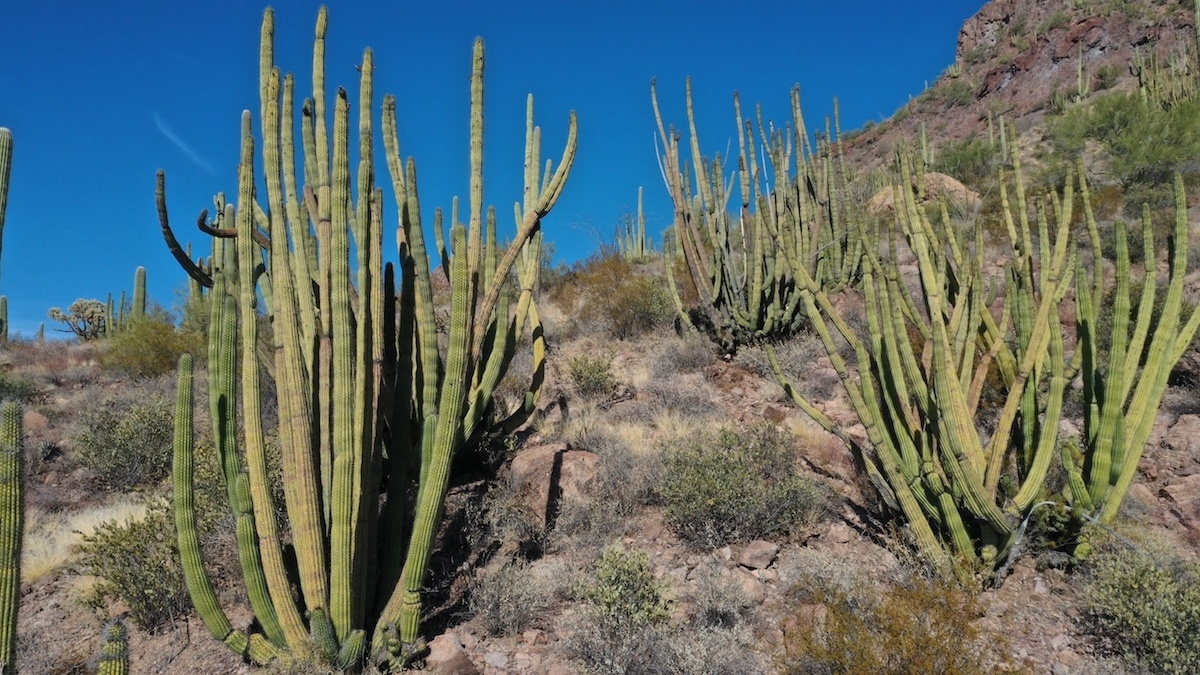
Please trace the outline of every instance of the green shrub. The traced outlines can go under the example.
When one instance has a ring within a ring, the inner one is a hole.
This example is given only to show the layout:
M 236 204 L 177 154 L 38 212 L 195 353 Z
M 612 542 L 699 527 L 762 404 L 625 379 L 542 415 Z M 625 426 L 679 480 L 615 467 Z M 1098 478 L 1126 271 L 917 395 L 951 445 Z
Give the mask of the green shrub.
M 74 570 L 78 573 L 96 576 L 100 580 L 94 590 L 93 603 L 100 607 L 107 600 L 119 599 L 125 604 L 134 623 L 145 631 L 154 632 L 189 609 L 190 601 L 179 562 L 171 509 L 166 501 L 151 504 L 143 519 L 125 523 L 109 521 L 99 526 L 93 534 L 83 537 L 79 550 L 80 562 Z
M 4 370 L 0 369 L 0 401 L 13 400 L 23 403 L 27 403 L 37 396 L 38 392 L 36 384 L 27 378 L 15 376 Z
M 801 473 L 798 464 L 798 452 L 790 435 L 766 424 L 746 430 L 723 429 L 717 435 L 668 450 L 665 457 L 665 473 L 661 492 L 668 522 L 677 534 L 693 545 L 702 548 L 714 548 L 734 542 L 769 536 L 788 535 L 814 523 L 823 511 L 826 497 L 823 488 Z
M 148 378 L 175 371 L 180 355 L 186 352 L 197 354 L 204 347 L 198 333 L 181 333 L 167 320 L 157 317 L 148 317 L 134 322 L 106 341 L 106 348 L 100 359 L 102 366 L 138 378 Z
M 636 337 L 670 321 L 675 315 L 674 305 L 668 290 L 658 274 L 646 274 L 641 267 L 623 259 L 613 251 L 605 251 L 578 264 L 557 283 L 550 296 L 569 316 L 579 317 L 576 321 L 583 330 L 598 330 L 613 338 L 625 340 Z
M 947 174 L 956 178 L 973 189 L 979 190 L 991 182 L 995 181 L 999 155 L 999 151 L 983 140 L 972 137 L 947 144 L 939 149 L 934 167 L 936 171 Z
M 81 419 L 84 429 L 78 440 L 78 460 L 96 475 L 102 488 L 107 490 L 122 491 L 154 484 L 164 479 L 170 471 L 172 456 L 173 430 L 173 416 L 171 404 L 160 396 L 150 395 L 140 402 L 128 403 L 109 401 L 85 412 Z
M 595 614 L 601 626 L 610 627 L 630 627 L 641 628 L 663 624 L 669 618 L 663 582 L 656 580 L 650 567 L 648 555 L 642 551 L 626 551 L 617 546 L 607 548 L 593 566 L 593 580 L 580 585 L 580 596 Z
M 607 397 L 616 389 L 616 382 L 611 372 L 611 359 L 583 355 L 571 359 L 568 364 L 570 378 L 578 394 L 585 399 L 595 399 Z
M 914 577 L 880 594 L 868 591 L 850 592 L 827 584 L 799 585 L 792 591 L 801 610 L 783 620 L 785 655 L 783 673 L 841 673 L 849 675 L 952 673 L 960 674 L 1005 672 L 1013 670 L 1002 652 L 1003 643 L 994 636 L 983 634 L 976 621 L 983 615 L 981 605 L 974 596 L 951 581 Z
M 1107 649 L 1125 659 L 1135 672 L 1176 673 L 1200 673 L 1200 644 L 1196 641 L 1200 632 L 1200 563 L 1182 561 L 1177 555 L 1131 549 L 1123 544 L 1110 544 L 1102 547 L 1090 559 L 1091 581 L 1087 589 L 1088 616 L 1091 630 L 1103 640 Z

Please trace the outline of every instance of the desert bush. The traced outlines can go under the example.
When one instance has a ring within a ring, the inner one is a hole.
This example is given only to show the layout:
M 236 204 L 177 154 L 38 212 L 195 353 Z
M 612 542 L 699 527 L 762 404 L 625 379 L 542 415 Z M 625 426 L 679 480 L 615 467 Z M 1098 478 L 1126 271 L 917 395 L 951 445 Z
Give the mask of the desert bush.
M 788 673 L 844 673 L 850 675 L 884 673 L 910 674 L 943 673 L 990 673 L 1010 670 L 1001 640 L 983 633 L 975 621 L 982 616 L 982 608 L 975 597 L 952 581 L 914 576 L 880 594 L 859 588 L 856 592 L 821 584 L 796 586 L 792 592 L 799 609 L 783 621 L 785 654 L 782 671 Z
M 823 489 L 799 470 L 797 449 L 788 433 L 764 424 L 745 430 L 723 429 L 713 437 L 693 439 L 668 449 L 664 457 L 665 470 L 661 493 L 665 506 L 665 515 L 673 530 L 692 545 L 701 548 L 712 548 L 760 537 L 792 534 L 815 522 L 823 512 L 826 496 Z
M 477 577 L 470 586 L 468 603 L 470 611 L 481 623 L 485 631 L 492 636 L 510 636 L 519 634 L 535 622 L 549 604 L 549 599 L 531 574 L 527 563 L 519 561 L 506 564 L 491 572 Z
M 597 357 L 583 355 L 570 359 L 568 365 L 569 375 L 577 393 L 584 399 L 598 399 L 606 397 L 616 389 L 616 382 L 611 371 L 612 358 Z
M 181 333 L 164 317 L 150 316 L 132 322 L 107 341 L 107 347 L 100 359 L 102 366 L 136 378 L 148 378 L 175 371 L 181 353 L 193 353 L 198 358 L 204 343 L 197 332 Z
M 27 378 L 14 375 L 0 368 L 0 401 L 12 400 L 24 403 L 28 402 L 37 396 L 38 392 L 36 384 Z
M 78 461 L 97 476 L 100 486 L 107 490 L 124 491 L 157 483 L 167 476 L 171 468 L 173 433 L 173 416 L 170 403 L 160 396 L 151 395 L 139 402 L 106 401 L 84 413 L 81 420 L 84 430 L 78 440 Z
M 936 171 L 952 176 L 979 192 L 996 178 L 996 168 L 1000 160 L 999 151 L 984 140 L 972 137 L 955 142 L 951 142 L 939 148 L 936 162 L 934 167 Z
M 149 506 L 144 519 L 123 522 L 109 521 L 99 526 L 93 534 L 83 537 L 79 550 L 80 562 L 75 568 L 76 573 L 96 576 L 100 579 L 93 591 L 92 602 L 100 607 L 107 600 L 121 600 L 129 609 L 130 617 L 137 626 L 148 632 L 154 632 L 189 609 L 190 601 L 180 564 L 171 512 L 168 502 L 160 501 Z
M 1135 549 L 1119 542 L 1106 542 L 1089 560 L 1091 580 L 1086 590 L 1088 622 L 1093 633 L 1101 639 L 1106 649 L 1122 658 L 1136 672 L 1173 673 L 1200 673 L 1200 644 L 1196 641 L 1200 630 L 1200 564 L 1184 561 L 1174 554 L 1163 551 Z
M 106 310 L 106 305 L 98 300 L 80 298 L 73 302 L 65 313 L 58 307 L 51 308 L 48 313 L 49 318 L 54 321 L 66 324 L 67 328 L 58 330 L 70 332 L 84 340 L 92 340 L 103 336 L 105 332 Z
M 644 551 L 626 551 L 617 545 L 605 550 L 593 566 L 592 579 L 581 584 L 579 593 L 602 627 L 644 628 L 665 623 L 669 617 L 665 595 L 666 586 L 654 577 L 649 561 L 649 557 Z
M 722 576 L 718 567 L 714 563 L 697 568 L 694 580 L 694 588 L 688 597 L 695 605 L 696 613 L 692 621 L 697 626 L 708 628 L 733 628 L 739 625 L 754 605 L 739 584 L 735 583 L 727 576 Z
M 576 317 L 577 329 L 583 332 L 599 331 L 611 337 L 624 340 L 636 337 L 670 321 L 675 315 L 674 304 L 665 285 L 658 277 L 639 273 L 638 266 L 623 259 L 614 251 L 606 250 L 578 264 L 558 283 L 550 294 L 552 300 L 570 316 Z
M 693 334 L 689 334 L 685 337 L 662 341 L 654 351 L 651 367 L 651 373 L 654 378 L 659 379 L 678 374 L 700 371 L 716 362 L 716 357 L 711 343 Z

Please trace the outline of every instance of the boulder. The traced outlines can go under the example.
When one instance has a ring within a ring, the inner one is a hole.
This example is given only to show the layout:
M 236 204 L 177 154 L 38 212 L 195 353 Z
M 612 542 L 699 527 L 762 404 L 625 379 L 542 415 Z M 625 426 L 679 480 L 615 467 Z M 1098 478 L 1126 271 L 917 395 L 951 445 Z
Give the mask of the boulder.
M 753 570 L 760 570 L 769 567 L 775 560 L 779 552 L 779 545 L 763 540 L 754 540 L 748 544 L 742 552 L 738 562 L 743 566 Z
M 519 502 L 523 505 L 544 524 L 551 520 L 563 500 L 579 499 L 583 497 L 596 478 L 601 457 L 588 451 L 574 450 L 564 443 L 556 443 L 526 448 L 517 453 L 511 461 L 510 470 L 511 480 Z
M 453 633 L 444 633 L 434 638 L 429 644 L 429 653 L 425 659 L 426 669 L 431 672 L 441 675 L 477 675 L 479 671 L 469 658 L 459 638 Z

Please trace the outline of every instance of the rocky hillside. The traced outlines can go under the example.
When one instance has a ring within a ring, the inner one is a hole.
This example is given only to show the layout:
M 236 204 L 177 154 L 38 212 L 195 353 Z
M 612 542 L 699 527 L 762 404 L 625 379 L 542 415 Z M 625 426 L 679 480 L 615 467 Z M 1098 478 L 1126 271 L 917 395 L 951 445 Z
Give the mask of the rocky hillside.
M 849 153 L 869 165 L 888 157 L 896 141 L 918 138 L 924 123 L 928 137 L 942 143 L 988 135 L 988 119 L 1004 116 L 1022 131 L 1038 126 L 1058 100 L 1070 100 L 1083 91 L 1083 99 L 1105 90 L 1136 88 L 1135 56 L 1156 53 L 1165 59 L 1192 44 L 1196 36 L 1195 12 L 1190 2 L 1179 0 L 1128 2 L 1117 0 L 993 0 L 982 7 L 960 30 L 955 62 L 924 91 L 889 119 L 854 136 L 847 145 Z

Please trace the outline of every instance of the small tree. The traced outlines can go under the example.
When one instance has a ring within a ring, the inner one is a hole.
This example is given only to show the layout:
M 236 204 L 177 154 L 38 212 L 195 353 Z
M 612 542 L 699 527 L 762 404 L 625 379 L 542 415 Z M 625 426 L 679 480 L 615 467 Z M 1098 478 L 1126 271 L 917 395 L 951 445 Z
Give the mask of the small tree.
M 69 331 L 84 340 L 92 340 L 104 335 L 106 324 L 106 307 L 104 303 L 94 299 L 84 299 L 80 298 L 73 302 L 65 313 L 58 307 L 54 307 L 49 310 L 49 316 L 52 320 L 67 324 L 67 329 L 56 329 L 65 332 Z

